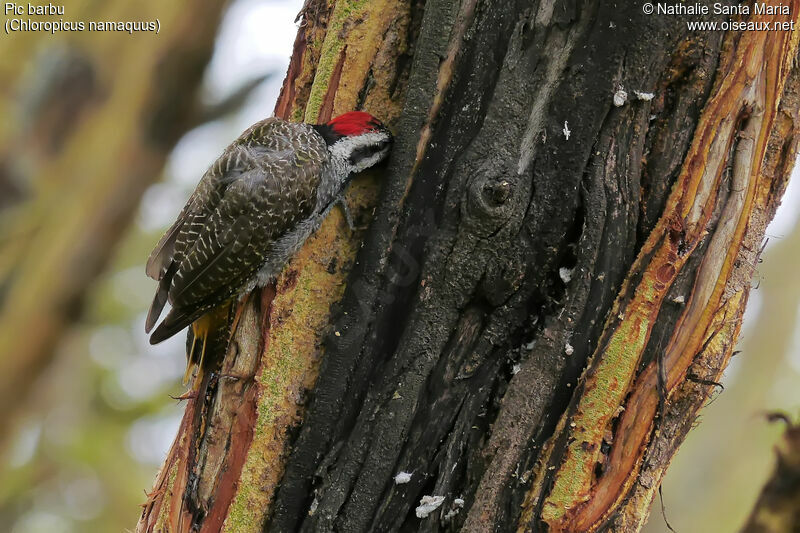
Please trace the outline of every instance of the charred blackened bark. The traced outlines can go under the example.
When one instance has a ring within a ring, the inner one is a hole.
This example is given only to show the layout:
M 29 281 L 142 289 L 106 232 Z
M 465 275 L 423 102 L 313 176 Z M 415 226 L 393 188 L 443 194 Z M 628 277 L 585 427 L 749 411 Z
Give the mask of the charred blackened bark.
M 386 179 L 383 201 L 353 274 L 334 328 L 342 335 L 329 340 L 314 400 L 291 456 L 268 530 L 342 531 L 439 530 L 511 530 L 519 524 L 521 504 L 545 444 L 559 450 L 575 437 L 555 428 L 579 384 L 580 375 L 597 346 L 607 318 L 636 257 L 660 217 L 694 139 L 695 129 L 716 83 L 722 49 L 723 33 L 688 35 L 684 20 L 642 16 L 639 6 L 615 9 L 596 3 L 453 3 L 428 1 L 407 104 L 398 126 L 399 143 Z M 654 309 L 651 342 L 632 364 L 644 370 L 668 341 L 690 292 L 708 242 L 682 251 L 686 263 L 663 279 L 672 286 L 665 305 Z M 445 497 L 444 504 L 422 521 L 414 513 L 424 495 Z M 541 506 L 521 528 L 540 529 Z M 721 215 L 723 197 L 707 222 L 710 232 Z M 413 473 L 409 483 L 397 484 L 392 478 L 400 471 Z M 566 459 L 560 456 L 546 465 L 555 473 Z M 613 444 L 611 437 L 598 446 L 606 458 Z M 596 430 L 614 433 L 611 420 Z
M 646 16 L 640 6 L 591 2 L 436 0 L 410 5 L 403 22 L 404 51 L 389 63 L 372 60 L 369 74 L 347 85 L 349 37 L 321 53 L 320 68 L 337 88 L 306 87 L 309 36 L 322 25 L 330 30 L 349 2 L 306 6 L 319 16 L 304 31 L 278 110 L 308 119 L 351 100 L 380 115 L 369 95 L 393 84 L 378 64 L 397 69 L 404 105 L 392 122 L 397 140 L 371 224 L 348 267 L 345 290 L 317 330 L 322 342 L 309 352 L 318 358 L 302 380 L 271 372 L 260 387 L 300 389 L 291 418 L 271 417 L 270 431 L 283 435 L 279 455 L 263 452 L 280 469 L 279 481 L 267 483 L 263 531 L 532 531 L 637 530 L 644 521 L 663 472 L 730 355 L 766 224 L 774 211 L 798 146 L 796 33 L 689 33 L 684 17 Z M 264 341 L 261 376 L 278 361 L 310 357 L 299 350 L 288 354 Z M 276 301 L 303 286 L 302 281 L 278 282 Z M 261 335 L 274 339 L 285 326 L 270 319 Z M 351 32 L 378 16 L 373 13 L 342 26 Z M 289 266 L 295 274 L 308 258 Z

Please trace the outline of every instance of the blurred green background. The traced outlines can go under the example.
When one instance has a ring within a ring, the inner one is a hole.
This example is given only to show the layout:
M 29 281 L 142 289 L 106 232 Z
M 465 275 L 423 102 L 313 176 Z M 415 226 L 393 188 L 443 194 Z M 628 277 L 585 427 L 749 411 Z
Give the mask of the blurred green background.
M 0 373 L 7 373 L 14 396 L 4 399 L 0 475 L 0 530 L 15 533 L 52 533 L 124 531 L 134 528 L 139 508 L 176 431 L 183 407 L 169 397 L 184 392 L 180 382 L 185 362 L 182 335 L 155 347 L 149 346 L 142 325 L 156 284 L 144 275 L 144 263 L 155 242 L 174 217 L 206 168 L 230 140 L 255 121 L 271 114 L 291 52 L 302 0 L 237 0 L 218 9 L 219 20 L 213 19 L 208 66 L 192 15 L 200 4 L 188 0 L 174 4 L 77 1 L 66 4 L 66 20 L 159 20 L 160 34 L 14 34 L 0 39 L 0 225 L 0 305 L 5 306 L 0 325 Z M 800 186 L 794 177 L 775 222 L 769 228 L 770 243 L 757 270 L 737 356 L 725 374 L 725 392 L 715 395 L 669 471 L 662 489 L 667 518 L 679 532 L 735 531 L 741 526 L 773 464 L 772 448 L 783 428 L 767 423 L 764 414 L 778 409 L 796 416 L 800 402 L 800 329 L 798 325 L 800 235 L 797 226 Z M 69 233 L 70 205 L 79 215 L 82 205 L 71 197 L 113 182 L 111 168 L 130 173 L 143 160 L 143 169 L 121 185 L 120 198 L 101 191 L 118 212 L 108 216 L 115 222 L 90 234 L 91 243 L 107 247 L 108 260 L 84 252 L 60 265 L 64 251 L 81 246 L 82 228 Z M 34 287 L 33 318 L 22 322 L 8 310 L 21 280 L 40 265 L 50 280 Z M 184 88 L 164 79 L 193 61 L 205 68 L 199 81 Z M 172 137 L 160 138 L 173 109 L 180 111 L 189 98 L 192 102 Z M 657 501 L 646 531 L 651 533 L 668 531 Z M 59 256 L 40 253 L 48 242 L 48 231 L 65 242 Z M 36 314 L 49 294 L 63 294 L 49 311 Z M 99 277 L 75 275 L 83 264 L 100 272 Z M 79 296 L 63 287 L 78 279 Z M 163 111 L 157 118 L 146 115 L 152 104 Z M 31 363 L 19 368 L 13 362 L 24 355 Z
M 88 284 L 82 313 L 67 311 L 68 326 L 59 334 L 52 356 L 38 356 L 42 361 L 31 373 L 32 383 L 6 412 L 14 417 L 0 461 L 0 532 L 27 533 L 105 532 L 133 530 L 140 507 L 174 436 L 183 407 L 169 396 L 181 394 L 185 359 L 182 334 L 156 346 L 149 346 L 142 324 L 156 284 L 144 275 L 144 261 L 166 227 L 171 223 L 206 168 L 233 138 L 255 121 L 271 115 L 292 52 L 302 0 L 237 0 L 225 6 L 217 29 L 209 36 L 214 50 L 200 81 L 191 126 L 179 135 L 157 175 L 140 177 L 143 194 L 129 194 L 133 211 L 115 239 L 118 243 L 102 273 Z M 78 158 L 95 158 L 121 135 L 119 121 L 145 121 L 139 113 L 125 119 L 124 111 L 108 110 L 110 126 L 101 125 L 100 144 L 80 140 L 91 135 L 92 121 L 100 121 L 109 106 L 126 106 L 136 98 L 132 90 L 152 90 L 145 85 L 132 89 L 127 75 L 139 77 L 152 68 L 156 87 L 168 53 L 195 45 L 179 35 L 178 24 L 188 24 L 189 40 L 198 29 L 186 19 L 199 2 L 183 2 L 182 12 L 170 15 L 174 5 L 157 2 L 69 2 L 63 18 L 73 20 L 161 20 L 160 34 L 14 34 L 0 38 L 0 76 L 0 112 L 11 110 L 2 120 L 0 158 L 0 266 L 0 303 L 6 303 L 23 266 L 4 267 L 28 237 L 22 219 L 36 218 L 36 231 L 63 224 L 46 209 L 61 209 L 61 202 L 41 200 L 53 193 L 36 179 L 48 179 L 52 166 L 80 167 L 81 163 L 66 162 L 71 143 L 85 145 Z M 53 129 L 51 122 L 38 127 L 36 113 L 53 115 L 52 105 L 38 103 L 53 89 L 58 99 L 73 86 L 83 96 L 100 93 L 80 117 L 68 116 L 72 129 L 64 135 L 66 147 L 14 150 L 26 140 L 21 130 Z M 134 48 L 141 48 L 154 59 L 133 65 Z M 37 323 L 19 334 L 25 337 L 37 335 Z M 67 276 L 57 267 L 51 269 L 52 276 Z M 0 342 L 0 346 L 19 348 L 19 343 Z M 98 164 L 91 170 L 100 174 L 106 170 Z M 79 185 L 86 191 L 94 187 L 91 182 Z M 1 353 L 1 358 L 14 358 L 16 353 Z M 115 157 L 125 158 L 124 146 Z

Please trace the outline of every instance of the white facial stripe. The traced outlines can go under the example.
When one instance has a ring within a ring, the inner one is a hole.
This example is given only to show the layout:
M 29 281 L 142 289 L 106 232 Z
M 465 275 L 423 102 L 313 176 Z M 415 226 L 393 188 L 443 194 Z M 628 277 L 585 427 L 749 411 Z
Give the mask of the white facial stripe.
M 351 165 L 351 172 L 356 173 L 360 172 L 376 164 L 382 160 L 386 155 L 389 148 L 387 147 L 368 158 L 360 161 L 355 165 Z
M 357 148 L 374 144 L 387 140 L 387 134 L 380 132 L 371 132 L 356 136 L 344 137 L 336 142 L 330 149 L 333 156 L 346 161 L 349 157 Z

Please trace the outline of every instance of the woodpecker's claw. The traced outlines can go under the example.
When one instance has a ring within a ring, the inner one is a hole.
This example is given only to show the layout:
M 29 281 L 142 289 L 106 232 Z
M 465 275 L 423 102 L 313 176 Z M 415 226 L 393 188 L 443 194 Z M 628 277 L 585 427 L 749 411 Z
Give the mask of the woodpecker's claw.
M 354 232 L 357 230 L 366 230 L 369 225 L 355 225 L 349 206 L 344 198 L 340 198 L 335 201 L 341 208 L 343 212 L 346 222 L 350 231 Z
M 178 396 L 174 396 L 170 395 L 170 398 L 177 401 L 182 401 L 192 399 L 198 397 L 198 390 L 191 389 Z
M 354 224 L 353 218 L 348 205 L 344 197 L 339 197 L 336 202 L 341 208 L 348 226 L 351 232 L 355 232 L 357 228 Z

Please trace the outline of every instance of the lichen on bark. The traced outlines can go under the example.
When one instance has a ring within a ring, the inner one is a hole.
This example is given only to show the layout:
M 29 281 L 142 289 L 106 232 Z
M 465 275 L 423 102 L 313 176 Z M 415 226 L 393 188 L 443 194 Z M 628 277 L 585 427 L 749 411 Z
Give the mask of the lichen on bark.
M 202 531 L 260 531 L 281 477 L 293 428 L 301 422 L 308 391 L 314 387 L 325 336 L 339 334 L 328 327 L 330 309 L 343 295 L 347 270 L 352 266 L 364 228 L 350 231 L 340 211 L 334 210 L 279 276 L 275 286 L 247 298 L 240 326 L 234 334 L 220 375 L 201 388 L 205 395 L 189 400 L 183 425 L 140 521 L 138 531 L 154 531 L 168 523 L 170 530 L 196 526 Z M 380 61 L 382 70 L 409 50 L 410 5 L 405 2 L 391 3 L 342 0 L 331 5 L 313 1 L 304 8 L 305 19 L 298 32 L 295 54 L 275 112 L 286 117 L 306 116 L 309 122 L 324 121 L 342 112 L 359 107 L 372 112 L 390 126 L 396 118 L 403 100 L 403 82 L 390 74 L 371 76 L 371 64 Z M 368 224 L 381 183 L 367 174 L 353 181 L 346 197 L 357 223 Z M 336 71 L 331 62 L 344 61 L 348 69 Z M 240 361 L 254 361 L 243 370 L 235 367 Z M 305 90 L 302 85 L 312 78 L 314 82 Z M 201 423 L 187 423 L 199 417 Z

